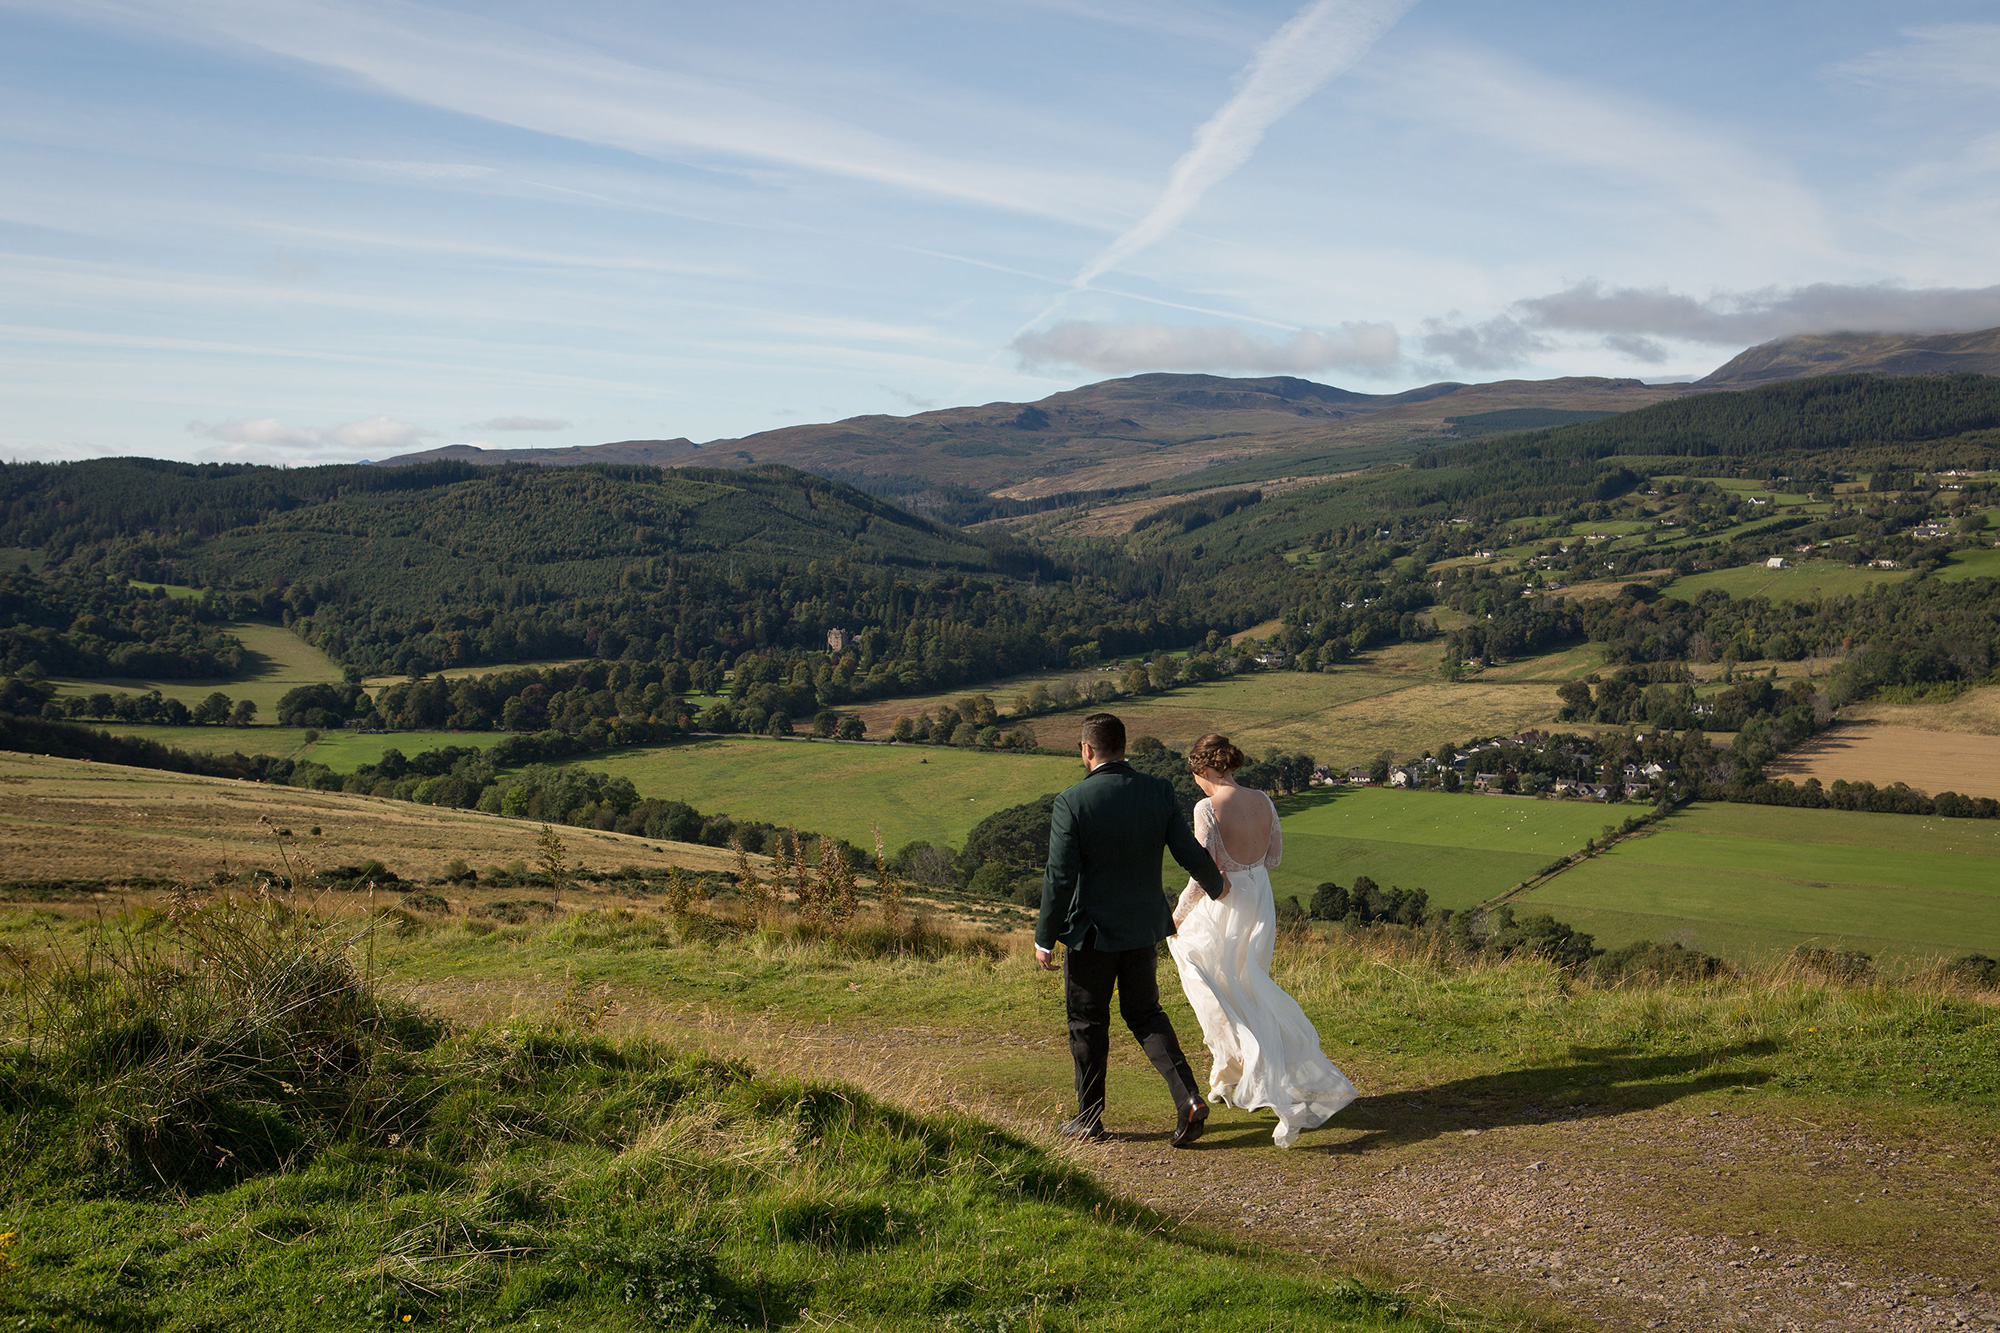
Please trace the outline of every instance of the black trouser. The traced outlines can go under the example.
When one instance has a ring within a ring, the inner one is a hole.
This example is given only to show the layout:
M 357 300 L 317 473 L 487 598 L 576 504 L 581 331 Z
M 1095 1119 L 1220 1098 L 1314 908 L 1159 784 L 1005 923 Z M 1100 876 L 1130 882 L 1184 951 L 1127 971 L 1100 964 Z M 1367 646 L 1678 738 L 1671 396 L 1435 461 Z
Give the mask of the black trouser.
M 1079 1108 L 1079 1120 L 1099 1120 L 1104 1110 L 1112 991 L 1117 990 L 1121 1016 L 1168 1087 L 1178 1112 L 1198 1099 L 1195 1081 L 1170 1022 L 1160 1003 L 1156 976 L 1157 948 L 1151 947 L 1111 952 L 1088 948 L 1065 950 L 1064 968 L 1065 997 Z

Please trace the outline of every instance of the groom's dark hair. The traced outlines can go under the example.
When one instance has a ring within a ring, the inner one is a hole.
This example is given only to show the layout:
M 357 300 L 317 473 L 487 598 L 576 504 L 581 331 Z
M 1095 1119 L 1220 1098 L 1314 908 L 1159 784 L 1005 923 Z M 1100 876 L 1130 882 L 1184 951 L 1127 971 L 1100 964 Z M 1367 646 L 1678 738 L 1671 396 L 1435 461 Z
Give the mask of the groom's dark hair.
M 1108 758 L 1120 757 L 1124 754 L 1126 746 L 1126 728 L 1119 718 L 1109 713 L 1095 713 L 1084 717 L 1082 724 L 1081 739 L 1099 754 Z

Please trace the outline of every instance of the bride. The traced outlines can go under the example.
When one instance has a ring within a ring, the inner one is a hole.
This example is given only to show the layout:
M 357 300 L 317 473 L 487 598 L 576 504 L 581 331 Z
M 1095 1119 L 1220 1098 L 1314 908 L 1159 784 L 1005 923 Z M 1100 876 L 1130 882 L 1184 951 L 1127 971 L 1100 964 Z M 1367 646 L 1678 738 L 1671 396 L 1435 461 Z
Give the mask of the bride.
M 1194 809 L 1194 832 L 1230 882 L 1224 896 L 1213 900 L 1192 880 L 1173 913 L 1179 932 L 1167 942 L 1212 1057 L 1211 1100 L 1243 1110 L 1269 1108 L 1278 1115 L 1275 1144 L 1289 1149 L 1303 1131 L 1318 1128 L 1357 1097 L 1356 1088 L 1321 1052 L 1315 1028 L 1294 1000 L 1269 975 L 1277 924 L 1269 870 L 1280 863 L 1282 842 L 1278 815 L 1268 795 L 1239 785 L 1230 776 L 1245 758 L 1226 737 L 1210 733 L 1195 744 L 1187 760 L 1206 796 Z

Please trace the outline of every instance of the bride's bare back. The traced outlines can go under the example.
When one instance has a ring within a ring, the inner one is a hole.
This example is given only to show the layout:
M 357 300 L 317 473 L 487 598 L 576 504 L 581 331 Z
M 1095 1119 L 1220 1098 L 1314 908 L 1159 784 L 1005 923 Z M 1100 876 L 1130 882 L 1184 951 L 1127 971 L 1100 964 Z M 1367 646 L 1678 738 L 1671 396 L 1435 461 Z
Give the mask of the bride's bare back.
M 1248 866 L 1262 863 L 1268 851 L 1273 833 L 1272 806 L 1265 794 L 1253 788 L 1243 788 L 1228 779 L 1214 783 L 1208 797 L 1225 852 L 1238 865 Z

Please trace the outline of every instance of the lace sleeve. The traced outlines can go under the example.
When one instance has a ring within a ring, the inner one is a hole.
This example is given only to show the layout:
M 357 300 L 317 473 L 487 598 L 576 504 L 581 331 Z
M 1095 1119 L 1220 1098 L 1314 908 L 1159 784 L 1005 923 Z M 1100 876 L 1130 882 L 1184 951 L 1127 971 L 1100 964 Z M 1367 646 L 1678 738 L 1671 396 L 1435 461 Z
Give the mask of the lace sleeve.
M 1217 862 L 1219 867 L 1222 863 L 1222 846 L 1219 831 L 1219 825 L 1212 801 L 1204 797 L 1194 808 L 1193 829 L 1196 838 Z
M 1173 911 L 1173 920 L 1176 928 L 1180 927 L 1200 904 L 1208 900 L 1206 892 L 1198 881 L 1190 879 L 1183 891 Z
M 1270 822 L 1270 839 L 1262 864 L 1267 868 L 1276 868 L 1282 861 L 1282 829 L 1280 819 L 1274 804 L 1267 795 L 1267 802 L 1270 806 L 1271 815 Z

